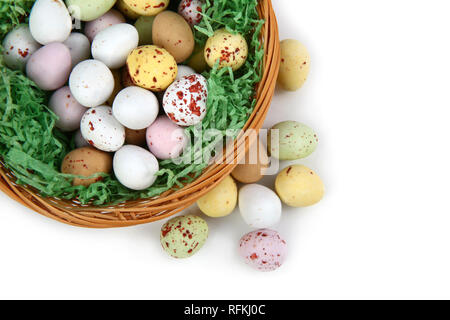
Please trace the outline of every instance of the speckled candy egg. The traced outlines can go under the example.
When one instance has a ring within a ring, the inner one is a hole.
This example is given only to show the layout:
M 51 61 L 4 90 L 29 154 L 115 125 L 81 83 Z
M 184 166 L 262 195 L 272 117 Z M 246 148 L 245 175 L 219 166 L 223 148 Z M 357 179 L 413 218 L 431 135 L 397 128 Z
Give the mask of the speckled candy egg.
M 117 0 L 66 0 L 66 3 L 72 16 L 77 19 L 83 21 L 91 21 L 96 19 L 103 15 L 107 12 L 113 7 Z
M 282 201 L 286 204 L 293 207 L 304 207 L 313 205 L 319 202 L 323 198 L 324 192 L 324 186 L 322 181 L 318 175 L 314 171 L 303 165 L 292 165 L 281 171 L 276 178 L 275 185 L 276 190 Z
M 69 36 L 72 29 L 72 19 L 63 1 L 59 0 L 37 0 L 34 4 L 29 17 L 29 25 L 31 34 L 36 41 L 44 45 L 54 42 L 64 42 Z
M 106 102 L 111 95 L 114 89 L 114 78 L 112 73 L 108 67 L 103 62 L 95 60 L 87 60 L 78 64 L 72 71 L 69 81 L 69 85 L 72 93 L 77 101 L 81 104 L 87 107 L 93 107 L 98 106 Z
M 303 44 L 296 40 L 289 39 L 281 42 L 281 61 L 278 79 L 278 84 L 284 89 L 290 91 L 295 91 L 301 88 L 307 79 L 310 68 L 310 56 L 307 49 Z
M 175 80 L 180 80 L 184 77 L 192 75 L 196 73 L 196 71 L 190 67 L 185 65 L 178 65 L 178 72 Z
M 241 188 L 239 192 L 239 205 L 240 213 L 244 221 L 252 228 L 265 228 L 274 226 L 280 221 L 282 212 L 282 205 L 280 200 L 276 193 L 264 186 L 256 184 L 250 184 Z
M 200 123 L 206 115 L 206 103 L 208 94 L 207 83 L 206 79 L 203 76 L 196 74 L 177 80 L 167 89 L 163 99 L 163 107 L 165 112 L 174 123 L 181 126 L 191 126 Z
M 121 124 L 130 129 L 139 130 L 149 127 L 155 120 L 159 112 L 159 103 L 154 93 L 139 87 L 133 86 L 126 88 L 119 92 L 114 101 L 113 106 L 113 115 Z
M 55 90 L 63 86 L 68 80 L 71 69 L 71 55 L 69 49 L 64 44 L 55 42 L 44 46 L 35 52 L 27 62 L 26 71 L 28 77 L 35 82 L 37 86 L 43 90 L 52 91 L 50 90 Z
M 194 50 L 195 44 L 193 33 L 189 25 L 183 18 L 183 17 L 171 11 L 166 11 L 157 15 L 154 21 L 152 29 L 153 43 L 156 45 L 166 49 L 175 59 L 179 64 L 190 57 Z
M 228 176 L 223 180 L 214 188 L 198 200 L 197 204 L 200 209 L 205 215 L 216 218 L 226 216 L 232 213 L 236 206 L 238 197 L 238 193 L 236 184 L 231 176 Z
M 102 173 L 111 173 L 112 169 L 112 158 L 111 154 L 96 149 L 91 147 L 81 147 L 83 148 L 76 149 L 67 154 L 62 163 L 61 172 L 67 174 L 77 175 L 85 177 L 90 177 L 95 174 Z M 102 180 L 102 176 L 88 179 L 75 178 L 73 181 L 73 185 L 77 186 L 78 185 L 88 186 L 94 183 Z
M 277 124 L 269 130 L 268 141 L 268 151 L 272 157 L 282 160 L 295 160 L 305 158 L 314 152 L 318 143 L 318 139 L 316 133 L 309 127 L 301 123 L 294 121 L 286 121 Z
M 113 168 L 115 175 L 121 184 L 130 189 L 135 190 L 144 190 L 150 187 L 155 182 L 157 177 L 156 175 L 159 170 L 159 165 L 155 156 L 148 151 L 138 146 L 132 145 L 125 145 L 115 153 L 113 161 Z
M 55 126 L 65 132 L 73 131 L 79 129 L 80 125 L 80 121 L 87 109 L 83 106 L 77 102 L 71 93 L 69 88 L 70 87 L 66 86 L 61 88 L 54 92 L 49 101 L 49 107 L 59 118 Z
M 113 152 L 121 148 L 125 141 L 125 128 L 116 120 L 112 114 L 112 109 L 107 106 L 100 106 L 94 108 L 88 109 L 82 118 L 80 128 L 83 138 L 91 145 L 102 151 Z
M 124 1 L 132 11 L 141 16 L 152 16 L 156 15 L 166 9 L 170 1 L 171 0 L 124 0 Z
M 75 67 L 79 63 L 90 58 L 91 52 L 91 45 L 89 39 L 84 35 L 80 33 L 74 32 L 69 37 L 64 43 L 69 49 L 71 55 L 72 67 Z
M 139 17 L 139 15 L 133 11 L 129 5 L 124 1 L 126 0 L 117 0 L 117 7 L 120 11 L 123 14 L 128 18 L 134 20 L 138 19 Z
M 171 56 L 167 50 L 153 45 L 148 45 L 139 47 L 132 51 L 128 57 L 127 61 L 127 65 L 130 77 L 135 85 L 157 92 L 164 91 L 175 80 L 177 73 L 177 65 L 175 59 Z
M 285 261 L 287 254 L 287 246 L 286 241 L 282 238 L 278 232 L 268 229 L 262 229 L 248 233 L 240 239 L 239 253 L 246 263 L 257 270 L 266 272 L 278 269 Z
M 118 10 L 112 9 L 100 17 L 92 21 L 86 23 L 84 30 L 85 34 L 91 42 L 92 42 L 97 34 L 107 28 L 114 25 L 127 22 L 124 17 Z
M 161 231 L 160 239 L 162 247 L 169 255 L 175 258 L 186 258 L 190 257 L 199 251 L 206 241 L 208 236 L 208 226 L 205 220 L 199 217 L 191 215 L 181 216 L 171 219 L 162 226 Z
M 244 37 L 239 34 L 233 34 L 224 29 L 220 29 L 215 32 L 214 35 L 207 40 L 204 51 L 205 59 L 210 68 L 214 66 L 217 60 L 219 60 L 219 67 L 230 67 L 234 70 L 238 70 L 242 66 L 243 66 L 248 56 L 248 46 Z
M 101 61 L 111 69 L 116 69 L 124 66 L 131 51 L 137 47 L 139 40 L 139 36 L 135 27 L 129 24 L 121 23 L 122 24 L 117 24 L 107 28 L 97 34 L 92 44 L 92 56 L 97 60 Z
M 178 9 L 178 13 L 187 21 L 190 26 L 192 26 L 196 25 L 200 23 L 202 19 L 202 14 L 201 16 L 202 11 L 203 1 L 201 0 L 182 0 L 179 5 Z
M 155 17 L 156 16 L 140 16 L 134 24 L 139 34 L 139 45 L 149 45 L 153 44 L 152 32 L 153 24 Z
M 35 41 L 31 34 L 27 25 L 18 26 L 10 32 L 8 34 L 5 38 L 2 44 L 3 48 L 3 60 L 10 69 L 23 71 L 25 68 L 27 62 L 33 53 L 34 53 L 42 46 L 37 42 Z
M 188 139 L 184 129 L 178 126 L 165 116 L 159 116 L 156 120 L 147 130 L 146 134 L 147 144 L 150 151 L 159 159 L 165 160 L 168 159 L 172 159 L 180 156 L 187 145 Z

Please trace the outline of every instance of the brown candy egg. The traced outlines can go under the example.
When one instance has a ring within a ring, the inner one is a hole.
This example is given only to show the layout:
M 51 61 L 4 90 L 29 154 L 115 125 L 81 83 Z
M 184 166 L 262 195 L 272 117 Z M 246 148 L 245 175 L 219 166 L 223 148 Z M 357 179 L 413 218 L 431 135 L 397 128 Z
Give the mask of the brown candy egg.
M 83 148 L 76 149 L 67 154 L 62 163 L 61 168 L 61 172 L 65 174 L 79 175 L 80 176 L 89 177 L 97 173 L 110 173 L 112 170 L 112 158 L 111 154 L 96 149 L 92 147 L 81 147 Z M 94 183 L 102 180 L 102 177 L 97 177 L 95 178 L 87 179 L 75 178 L 73 181 L 73 185 L 77 186 L 79 185 L 88 186 Z

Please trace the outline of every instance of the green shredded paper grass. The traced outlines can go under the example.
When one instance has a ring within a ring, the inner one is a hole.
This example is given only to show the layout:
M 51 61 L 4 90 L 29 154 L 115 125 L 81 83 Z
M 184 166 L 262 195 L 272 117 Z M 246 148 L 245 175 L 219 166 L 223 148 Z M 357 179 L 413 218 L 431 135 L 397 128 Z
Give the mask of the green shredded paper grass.
M 209 164 L 217 143 L 225 138 L 234 138 L 244 126 L 255 105 L 255 86 L 261 80 L 263 52 L 259 39 L 260 31 L 263 24 L 256 10 L 257 0 L 206 0 L 203 9 L 203 20 L 194 30 L 196 42 L 200 47 L 218 29 L 225 28 L 233 33 L 240 33 L 246 38 L 249 45 L 249 56 L 244 66 L 234 72 L 229 68 L 220 69 L 216 66 L 203 74 L 208 80 L 208 88 L 207 115 L 200 126 L 185 129 L 191 138 L 191 144 L 180 159 L 161 161 L 157 180 L 151 187 L 143 191 L 133 191 L 121 185 L 113 175 L 104 175 L 104 179 L 87 187 L 72 185 L 73 176 L 60 173 L 60 166 L 65 155 L 74 148 L 73 138 L 55 128 L 57 116 L 47 108 L 49 94 L 41 90 L 21 72 L 11 70 L 4 66 L 0 56 L 0 158 L 5 167 L 12 171 L 17 179 L 17 184 L 33 186 L 42 196 L 66 199 L 76 199 L 82 203 L 91 203 L 95 205 L 115 204 L 128 200 L 153 197 L 173 188 L 180 187 L 198 177 Z M 9 31 L 19 24 L 28 22 L 26 16 L 30 11 L 34 1 L 26 0 L 0 0 L 0 39 L 4 38 Z M 215 135 L 207 136 L 203 133 L 215 129 Z

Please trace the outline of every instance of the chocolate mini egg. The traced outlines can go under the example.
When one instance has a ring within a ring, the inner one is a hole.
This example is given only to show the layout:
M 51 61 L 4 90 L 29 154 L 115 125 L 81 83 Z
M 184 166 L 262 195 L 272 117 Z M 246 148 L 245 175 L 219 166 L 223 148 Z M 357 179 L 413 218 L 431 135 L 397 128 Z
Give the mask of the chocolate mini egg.
M 249 265 L 255 269 L 265 272 L 277 270 L 284 262 L 287 255 L 287 246 L 286 241 L 282 238 L 278 232 L 268 229 L 261 229 L 249 233 L 243 236 L 240 241 L 239 248 L 239 254 L 245 261 Z
M 282 205 L 280 200 L 276 193 L 264 186 L 256 184 L 249 184 L 241 188 L 239 192 L 239 205 L 240 213 L 244 221 L 252 228 L 265 228 L 274 226 L 280 221 L 282 212 Z
M 303 44 L 296 40 L 289 39 L 281 42 L 281 61 L 278 79 L 278 84 L 284 89 L 290 91 L 295 91 L 301 88 L 307 79 L 310 68 L 310 56 L 307 49 Z
M 195 70 L 188 66 L 184 65 L 178 65 L 178 72 L 175 80 L 180 80 L 184 77 L 192 75 L 196 73 Z
M 319 202 L 323 198 L 324 192 L 324 186 L 322 181 L 318 175 L 314 171 L 303 165 L 293 165 L 286 168 L 279 173 L 276 179 L 275 184 L 276 191 L 283 202 L 292 207 L 304 207 L 313 205 Z
M 166 11 L 157 15 L 154 21 L 152 30 L 153 38 L 153 43 L 156 45 L 166 49 L 175 59 L 179 64 L 190 57 L 193 52 L 195 44 L 193 33 L 189 25 L 184 19 L 183 17 L 172 11 Z
M 35 41 L 31 34 L 27 25 L 20 25 L 8 33 L 4 40 L 2 44 L 3 48 L 3 60 L 10 69 L 23 71 L 25 68 L 27 62 L 33 53 L 34 53 L 42 46 L 37 42 Z
M 153 44 L 152 33 L 153 24 L 155 17 L 153 16 L 142 16 L 137 19 L 137 20 L 134 25 L 137 30 L 139 34 L 139 45 L 149 45 Z
M 156 15 L 167 8 L 168 5 L 170 0 L 124 0 L 124 1 L 132 11 L 138 15 L 143 16 L 152 16 Z
M 147 129 L 135 130 L 129 129 L 125 127 L 126 138 L 125 139 L 125 143 L 140 146 L 144 146 L 146 143 L 146 135 Z
M 121 124 L 130 129 L 139 130 L 149 127 L 155 120 L 159 112 L 159 103 L 154 93 L 139 87 L 133 86 L 126 88 L 119 92 L 114 101 L 113 106 L 113 115 Z
M 232 172 L 232 176 L 238 181 L 244 183 L 253 183 L 257 182 L 262 179 L 266 171 L 269 166 L 269 160 L 267 154 L 266 149 L 258 139 L 258 142 L 254 143 L 249 149 L 245 156 Z
M 66 0 L 67 6 L 71 14 L 75 19 L 83 21 L 91 21 L 96 19 L 100 17 L 110 10 L 115 4 L 116 0 Z
M 135 20 L 139 18 L 139 15 L 133 11 L 129 5 L 124 1 L 126 0 L 117 0 L 117 7 L 121 13 L 125 15 L 126 17 L 130 19 Z
M 72 28 L 72 19 L 63 1 L 61 0 L 37 0 L 33 6 L 29 18 L 29 23 L 30 31 L 34 39 L 42 45 L 46 45 L 55 42 L 64 42 L 70 35 Z
M 106 102 L 113 92 L 115 84 L 113 75 L 109 68 L 102 62 L 97 60 L 87 60 L 80 63 L 73 69 L 69 79 L 69 83 L 70 89 L 76 100 L 81 104 L 87 107 L 93 107 L 98 106 Z
M 166 91 L 163 100 L 163 107 L 165 112 L 174 123 L 181 126 L 191 126 L 200 123 L 206 115 L 206 103 L 208 94 L 207 81 L 202 75 L 195 74 L 174 82 Z
M 71 70 L 72 63 L 71 60 L 71 55 L 69 49 L 64 44 L 55 42 L 44 46 L 35 52 L 27 62 L 26 71 L 27 76 L 36 83 L 37 86 L 43 90 L 52 91 L 50 90 L 55 90 L 63 86 L 68 80 Z
M 121 184 L 130 189 L 135 190 L 143 190 L 148 188 L 155 182 L 157 177 L 156 175 L 159 170 L 159 165 L 155 156 L 148 151 L 138 146 L 130 145 L 125 145 L 114 154 L 113 165 L 114 174 Z
M 197 204 L 201 211 L 207 216 L 217 218 L 226 216 L 232 213 L 236 206 L 238 197 L 238 193 L 236 184 L 231 176 L 227 176 L 224 180 L 219 183 L 216 187 L 200 198 L 197 202 Z
M 92 42 L 97 34 L 107 28 L 114 25 L 127 22 L 124 17 L 118 10 L 112 9 L 100 17 L 92 21 L 86 23 L 84 30 L 85 34 L 91 42 Z
M 84 139 L 81 133 L 81 130 L 77 130 L 74 135 L 73 139 L 74 139 L 75 146 L 78 148 L 81 148 L 86 146 L 90 146 L 88 142 Z
M 244 37 L 239 34 L 233 34 L 225 29 L 220 29 L 215 32 L 214 35 L 207 40 L 204 51 L 205 59 L 210 68 L 214 66 L 217 60 L 219 60 L 219 67 L 230 67 L 234 70 L 237 70 L 243 66 L 248 56 L 248 46 Z
M 182 0 L 179 5 L 178 9 L 178 13 L 187 21 L 190 26 L 192 26 L 196 25 L 200 23 L 202 19 L 202 14 L 201 16 L 202 11 L 203 1 L 201 0 Z
M 61 88 L 54 92 L 49 101 L 49 107 L 59 118 L 55 126 L 65 132 L 73 131 L 79 129 L 81 119 L 87 110 L 85 107 L 78 103 L 71 93 L 69 88 L 70 87 L 66 86 Z
M 139 40 L 139 36 L 135 27 L 129 24 L 122 23 L 120 24 L 116 24 L 103 30 L 96 35 L 92 44 L 92 56 L 97 60 L 101 61 L 111 69 L 116 69 L 124 66 L 131 51 L 137 47 Z
M 273 157 L 282 160 L 295 160 L 305 158 L 314 152 L 318 143 L 318 139 L 316 133 L 309 127 L 301 123 L 294 121 L 285 121 L 275 125 L 269 130 L 268 141 L 268 152 Z
M 186 216 L 179 216 L 171 219 L 164 224 L 161 229 L 160 240 L 162 248 L 171 256 L 175 258 L 186 258 L 190 257 L 199 251 L 206 241 L 208 236 L 208 226 L 205 220 L 197 216 L 188 215 Z
M 111 154 L 96 149 L 91 147 L 81 147 L 83 148 L 76 149 L 67 154 L 62 163 L 61 170 L 62 173 L 86 177 L 90 177 L 95 174 L 104 173 L 109 174 L 112 170 L 112 158 Z M 76 178 L 73 179 L 73 185 L 77 186 L 82 185 L 87 187 L 94 183 L 102 180 L 102 176 L 99 176 L 88 179 Z
M 176 158 L 180 156 L 187 145 L 188 139 L 184 129 L 178 126 L 165 116 L 164 115 L 158 117 L 154 123 L 147 129 L 146 136 L 148 148 L 157 158 L 163 160 Z
M 125 141 L 125 129 L 113 116 L 111 107 L 106 106 L 99 106 L 87 110 L 81 120 L 80 128 L 83 138 L 92 146 L 100 150 L 108 152 L 114 152 L 121 148 Z
M 157 92 L 164 91 L 175 80 L 177 73 L 177 65 L 175 59 L 171 56 L 167 50 L 153 45 L 148 45 L 139 47 L 133 50 L 128 57 L 127 61 L 127 65 L 130 77 L 135 85 Z
M 79 63 L 90 58 L 91 52 L 91 45 L 89 39 L 84 35 L 80 33 L 73 32 L 69 37 L 64 43 L 69 49 L 71 55 L 72 67 L 75 67 Z

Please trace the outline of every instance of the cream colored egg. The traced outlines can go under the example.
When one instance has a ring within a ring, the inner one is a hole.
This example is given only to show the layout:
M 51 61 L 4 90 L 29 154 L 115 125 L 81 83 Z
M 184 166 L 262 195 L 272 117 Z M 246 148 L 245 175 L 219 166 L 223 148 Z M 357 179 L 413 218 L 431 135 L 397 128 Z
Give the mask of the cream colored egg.
M 310 56 L 307 49 L 303 44 L 296 40 L 289 39 L 281 42 L 281 59 L 280 70 L 278 80 L 279 85 L 284 89 L 290 91 L 295 91 L 301 88 L 307 79 L 310 68 Z
M 166 9 L 170 1 L 171 0 L 124 0 L 124 3 L 128 5 L 131 10 L 138 15 L 143 16 L 152 16 L 156 15 Z
M 318 175 L 314 171 L 303 165 L 293 165 L 286 168 L 279 173 L 276 179 L 275 186 L 277 192 L 281 200 L 286 204 L 293 207 L 304 207 L 313 205 L 319 202 L 323 198 L 324 192 L 324 186 L 322 181 Z
M 117 3 L 117 7 L 126 17 L 130 19 L 135 20 L 139 18 L 139 14 L 135 13 L 131 8 L 125 1 L 126 0 L 118 0 Z
M 244 37 L 239 34 L 233 34 L 224 29 L 220 29 L 215 32 L 214 35 L 207 40 L 204 51 L 205 60 L 210 67 L 213 67 L 219 59 L 219 67 L 230 67 L 234 70 L 237 70 L 243 66 L 248 56 L 248 46 Z
M 232 213 L 236 206 L 237 202 L 238 194 L 237 187 L 235 182 L 231 176 L 227 176 L 224 180 L 220 182 L 217 186 L 202 197 L 197 201 L 198 206 L 203 213 L 208 216 L 216 218 L 226 216 Z

